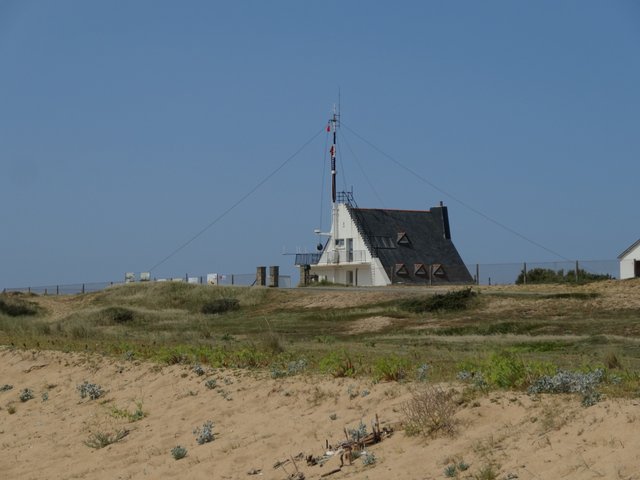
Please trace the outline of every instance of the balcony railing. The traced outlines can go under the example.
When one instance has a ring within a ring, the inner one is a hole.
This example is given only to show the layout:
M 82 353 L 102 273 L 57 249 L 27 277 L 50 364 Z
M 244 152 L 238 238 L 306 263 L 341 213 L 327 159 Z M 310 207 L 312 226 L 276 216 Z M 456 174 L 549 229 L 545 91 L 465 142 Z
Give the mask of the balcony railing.
M 301 266 L 302 265 L 314 265 L 318 264 L 322 254 L 320 253 L 306 253 L 302 254 L 296 254 L 295 259 L 295 265 Z
M 366 250 L 356 250 L 352 251 L 342 250 L 327 251 L 323 259 L 321 253 L 316 253 L 296 254 L 295 263 L 297 265 L 327 265 L 338 264 L 363 263 L 367 261 L 367 254 Z

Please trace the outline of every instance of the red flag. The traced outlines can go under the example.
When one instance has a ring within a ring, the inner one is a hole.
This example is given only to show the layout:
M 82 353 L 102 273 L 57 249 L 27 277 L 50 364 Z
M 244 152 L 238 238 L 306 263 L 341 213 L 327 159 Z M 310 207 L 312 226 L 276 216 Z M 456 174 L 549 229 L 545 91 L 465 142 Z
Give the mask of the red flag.
M 327 126 L 326 131 L 329 132 L 330 132 L 330 124 L 327 124 Z

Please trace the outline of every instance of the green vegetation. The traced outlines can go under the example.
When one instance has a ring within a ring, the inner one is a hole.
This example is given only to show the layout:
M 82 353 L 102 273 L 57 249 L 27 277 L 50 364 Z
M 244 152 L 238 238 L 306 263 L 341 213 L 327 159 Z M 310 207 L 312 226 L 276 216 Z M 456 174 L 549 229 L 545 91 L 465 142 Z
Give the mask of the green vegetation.
M 129 434 L 129 430 L 119 430 L 113 433 L 104 432 L 100 431 L 92 433 L 86 441 L 84 442 L 86 446 L 91 447 L 89 448 L 99 449 L 120 441 Z
M 583 283 L 605 280 L 609 280 L 613 277 L 607 274 L 596 274 L 590 273 L 582 269 L 577 269 L 577 279 L 575 270 L 569 270 L 565 272 L 563 269 L 556 271 L 551 269 L 541 268 L 535 268 L 526 272 L 522 270 L 517 278 L 516 283 L 518 285 L 526 283 L 529 284 L 542 284 L 565 283 Z
M 229 311 L 239 309 L 239 301 L 234 298 L 221 298 L 217 299 L 208 301 L 202 305 L 201 310 L 202 314 L 217 314 L 224 313 Z
M 12 317 L 32 316 L 38 314 L 38 308 L 36 303 L 29 301 L 24 298 L 24 294 L 17 293 L 7 294 L 0 294 L 0 313 Z
M 472 303 L 472 301 L 478 294 L 470 288 L 452 291 L 442 294 L 435 294 L 427 297 L 406 299 L 400 303 L 400 307 L 407 311 L 416 313 L 431 312 L 442 312 L 466 310 Z
M 142 419 L 148 415 L 143 409 L 142 401 L 136 401 L 135 404 L 135 408 L 132 412 L 125 408 L 120 408 L 116 406 L 112 406 L 110 413 L 115 418 L 120 418 L 128 420 L 129 422 L 133 422 L 138 421 Z
M 387 356 L 378 358 L 374 363 L 373 368 L 373 374 L 374 380 L 381 381 L 379 380 L 390 381 L 400 381 L 406 378 L 408 372 L 411 368 L 411 363 L 409 359 L 400 357 L 396 355 Z
M 487 388 L 527 388 L 537 377 L 554 375 L 559 371 L 588 371 L 599 368 L 614 372 L 620 382 L 603 382 L 602 392 L 613 395 L 640 396 L 640 314 L 640 304 L 637 300 L 637 283 L 606 281 L 582 286 L 573 284 L 531 286 L 452 288 L 449 292 L 440 288 L 349 289 L 307 289 L 285 290 L 250 287 L 205 286 L 170 282 L 118 285 L 97 293 L 71 296 L 0 295 L 3 302 L 28 306 L 30 315 L 14 316 L 0 310 L 0 344 L 29 349 L 47 348 L 68 351 L 91 351 L 122 358 L 214 368 L 259 368 L 271 373 L 275 377 L 316 371 L 333 377 L 366 377 L 385 382 L 427 379 L 427 383 L 454 380 L 460 371 L 480 372 Z

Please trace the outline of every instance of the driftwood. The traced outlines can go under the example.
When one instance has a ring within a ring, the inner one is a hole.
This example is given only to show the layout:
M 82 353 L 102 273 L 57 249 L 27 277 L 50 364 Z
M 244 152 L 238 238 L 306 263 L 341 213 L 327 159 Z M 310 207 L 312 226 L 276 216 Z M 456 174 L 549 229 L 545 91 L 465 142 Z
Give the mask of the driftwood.
M 327 477 L 331 475 L 339 472 L 342 470 L 341 467 L 322 474 L 321 477 L 322 478 Z
M 274 469 L 281 468 L 287 475 L 287 480 L 304 480 L 305 476 L 299 469 L 296 460 L 305 460 L 308 466 L 322 466 L 331 459 L 338 455 L 340 459 L 340 465 L 324 473 L 319 477 L 323 478 L 328 477 L 341 471 L 345 465 L 345 460 L 352 466 L 355 452 L 359 452 L 367 447 L 378 443 L 392 435 L 394 430 L 391 426 L 380 427 L 380 422 L 377 413 L 371 425 L 372 432 L 362 437 L 351 438 L 346 427 L 342 428 L 345 435 L 345 440 L 337 442 L 335 445 L 331 445 L 327 439 L 325 440 L 324 453 L 319 456 L 299 454 L 295 457 L 291 456 L 285 460 L 279 461 L 274 464 Z M 295 473 L 288 473 L 284 467 L 289 464 L 294 465 Z

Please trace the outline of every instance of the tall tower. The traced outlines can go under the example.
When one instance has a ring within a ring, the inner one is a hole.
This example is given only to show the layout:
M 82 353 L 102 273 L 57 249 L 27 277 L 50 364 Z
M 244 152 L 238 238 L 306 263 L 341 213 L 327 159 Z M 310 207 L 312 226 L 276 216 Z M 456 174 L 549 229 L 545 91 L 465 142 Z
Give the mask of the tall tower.
M 339 126 L 339 113 L 334 104 L 333 114 L 328 124 L 327 128 L 332 134 L 332 144 L 330 150 L 331 172 L 332 198 L 332 239 L 333 245 L 330 246 L 330 250 L 335 251 L 338 231 L 338 208 L 336 186 L 336 169 L 337 129 Z M 334 262 L 337 262 L 339 256 L 334 254 Z

